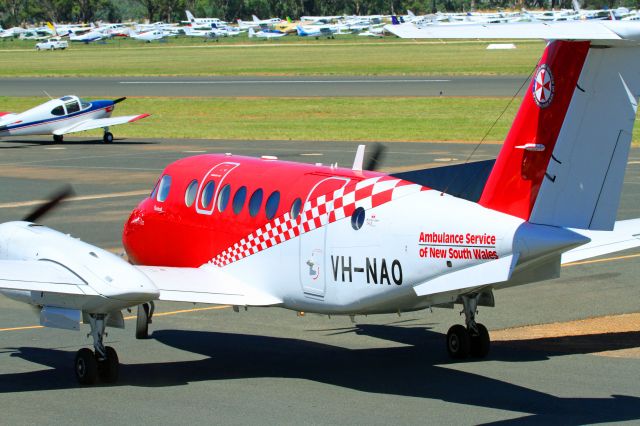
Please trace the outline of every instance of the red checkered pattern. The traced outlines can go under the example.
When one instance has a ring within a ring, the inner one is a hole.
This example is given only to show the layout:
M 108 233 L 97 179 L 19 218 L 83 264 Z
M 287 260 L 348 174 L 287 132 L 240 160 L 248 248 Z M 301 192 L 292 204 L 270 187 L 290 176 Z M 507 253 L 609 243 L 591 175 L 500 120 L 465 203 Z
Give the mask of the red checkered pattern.
M 273 220 L 241 240 L 214 258 L 211 262 L 215 265 L 220 267 L 224 266 L 320 227 L 352 215 L 356 208 L 362 207 L 366 210 L 373 208 L 407 195 L 426 189 L 422 186 L 388 176 L 380 176 L 349 184 L 331 194 L 325 194 L 305 203 L 303 210 L 296 219 L 292 219 L 289 212 Z

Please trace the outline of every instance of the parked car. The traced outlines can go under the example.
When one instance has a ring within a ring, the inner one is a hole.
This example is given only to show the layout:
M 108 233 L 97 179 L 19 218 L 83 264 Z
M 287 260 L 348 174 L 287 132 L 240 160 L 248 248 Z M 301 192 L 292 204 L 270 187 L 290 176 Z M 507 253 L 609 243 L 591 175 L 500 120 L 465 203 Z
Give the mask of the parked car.
M 63 50 L 68 47 L 68 42 L 64 41 L 59 38 L 51 38 L 36 44 L 36 50 L 40 51 L 41 50 L 55 50 L 59 49 Z

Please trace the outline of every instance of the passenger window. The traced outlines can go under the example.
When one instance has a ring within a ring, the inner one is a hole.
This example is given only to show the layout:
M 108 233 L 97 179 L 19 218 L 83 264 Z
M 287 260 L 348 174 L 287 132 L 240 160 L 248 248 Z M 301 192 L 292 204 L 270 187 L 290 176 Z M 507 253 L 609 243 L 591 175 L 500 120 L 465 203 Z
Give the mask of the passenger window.
M 235 214 L 239 214 L 243 207 L 245 202 L 246 198 L 247 191 L 245 186 L 241 186 L 235 193 L 232 206 L 233 206 L 233 211 Z
M 62 105 L 59 106 L 55 107 L 51 112 L 51 114 L 57 116 L 62 116 L 66 114 Z
M 300 198 L 296 198 L 292 204 L 291 208 L 290 213 L 291 218 L 295 220 L 298 216 L 301 210 L 302 202 Z
M 263 190 L 261 189 L 257 189 L 252 195 L 249 202 L 249 212 L 251 217 L 255 217 L 257 214 L 261 206 L 262 202 L 263 194 Z
M 194 179 L 191 182 L 188 186 L 185 193 L 185 203 L 187 207 L 191 207 L 193 204 L 197 195 L 198 181 Z
M 80 109 L 79 105 L 77 101 L 73 101 L 65 104 L 66 105 L 67 113 L 70 114 L 76 112 L 78 112 Z
M 168 175 L 164 175 L 166 176 L 163 176 L 159 184 L 158 188 L 157 197 L 157 201 L 162 202 L 164 202 L 167 198 L 169 194 L 171 183 L 172 178 Z
M 217 207 L 219 212 L 223 212 L 226 208 L 228 204 L 228 202 L 230 198 L 230 193 L 231 189 L 229 184 L 226 184 L 221 190 L 218 196 Z
M 201 203 L 203 208 L 208 208 L 211 203 L 213 197 L 215 186 L 215 182 L 213 181 L 209 181 L 204 188 L 204 189 L 201 196 Z
M 267 219 L 270 220 L 274 217 L 277 211 L 279 204 L 280 199 L 280 195 L 279 191 L 273 191 L 268 198 L 266 204 L 265 210 Z

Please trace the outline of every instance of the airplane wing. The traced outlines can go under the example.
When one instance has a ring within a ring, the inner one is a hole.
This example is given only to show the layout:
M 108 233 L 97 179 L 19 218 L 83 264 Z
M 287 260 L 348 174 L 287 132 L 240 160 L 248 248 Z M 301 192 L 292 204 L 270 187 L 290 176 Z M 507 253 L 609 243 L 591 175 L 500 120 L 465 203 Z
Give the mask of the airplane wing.
M 570 263 L 619 251 L 637 247 L 640 247 L 640 219 L 631 219 L 633 220 L 616 221 L 613 231 L 598 231 L 578 230 L 572 229 L 572 231 L 590 238 L 591 242 L 562 254 L 562 264 Z
M 69 295 L 96 295 L 97 293 L 90 288 L 84 280 L 63 266 L 57 263 L 49 261 L 27 260 L 0 260 L 0 289 L 46 292 Z
M 124 116 L 96 119 L 91 119 L 80 122 L 64 128 L 58 129 L 53 132 L 54 135 L 61 135 L 95 129 L 114 126 L 116 125 L 130 123 L 147 117 L 151 114 L 140 114 L 142 115 Z
M 542 22 L 494 24 L 446 25 L 433 25 L 418 27 L 412 23 L 406 23 L 398 25 L 386 25 L 384 29 L 402 38 L 470 39 L 480 38 L 485 39 L 542 39 L 551 40 L 555 39 L 570 40 L 613 41 L 632 40 L 637 38 L 637 23 L 618 21 L 578 21 L 574 22 Z
M 247 284 L 218 268 L 210 265 L 206 265 L 199 268 L 137 266 L 154 284 L 160 292 L 159 300 L 181 302 L 249 306 L 271 306 L 281 304 L 282 300 Z

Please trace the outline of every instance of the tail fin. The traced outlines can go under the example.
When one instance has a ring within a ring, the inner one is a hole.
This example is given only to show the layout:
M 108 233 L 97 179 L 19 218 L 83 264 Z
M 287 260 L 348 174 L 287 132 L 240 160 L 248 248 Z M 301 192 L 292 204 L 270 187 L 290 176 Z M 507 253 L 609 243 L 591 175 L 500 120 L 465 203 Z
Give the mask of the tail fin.
M 186 12 L 187 20 L 193 24 L 194 22 L 195 24 L 195 18 L 193 14 L 188 10 L 184 11 Z
M 252 15 L 252 19 L 254 23 L 258 24 L 260 23 L 260 19 L 255 15 Z
M 547 47 L 542 57 L 479 202 L 483 206 L 525 219 L 533 223 L 593 230 L 609 230 L 613 228 L 619 201 L 637 107 L 637 99 L 640 92 L 640 47 L 604 48 L 591 47 L 590 41 L 553 41 Z
M 397 16 L 396 15 L 392 15 L 392 25 L 399 25 L 400 23 Z

